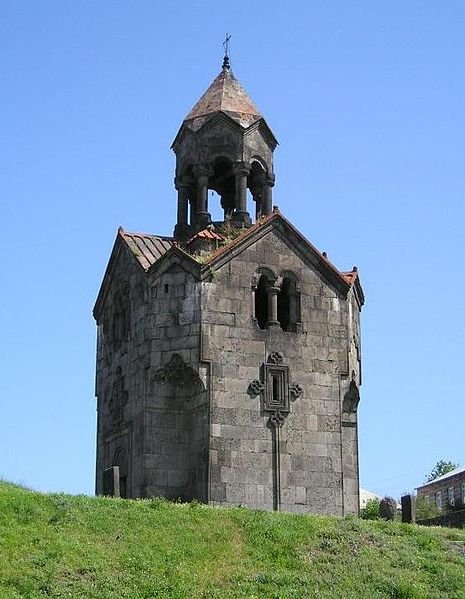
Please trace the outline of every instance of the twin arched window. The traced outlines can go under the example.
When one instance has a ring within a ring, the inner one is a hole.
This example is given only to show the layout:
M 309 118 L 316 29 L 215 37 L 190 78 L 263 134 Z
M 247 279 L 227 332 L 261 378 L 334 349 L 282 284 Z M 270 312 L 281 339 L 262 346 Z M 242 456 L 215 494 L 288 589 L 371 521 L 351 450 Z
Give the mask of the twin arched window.
M 297 277 L 291 271 L 285 271 L 281 277 L 276 278 L 270 269 L 260 269 L 256 274 L 254 283 L 252 287 L 254 295 L 254 312 L 253 316 L 260 329 L 266 329 L 272 326 L 280 326 L 283 331 L 290 332 L 296 332 L 300 321 L 300 290 Z

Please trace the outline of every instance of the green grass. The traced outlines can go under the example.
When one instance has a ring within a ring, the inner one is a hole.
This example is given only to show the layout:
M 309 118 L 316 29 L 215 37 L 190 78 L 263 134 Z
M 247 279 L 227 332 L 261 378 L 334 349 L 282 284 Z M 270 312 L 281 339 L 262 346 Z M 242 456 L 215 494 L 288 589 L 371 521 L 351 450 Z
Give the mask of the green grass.
M 0 598 L 72 597 L 95 598 L 228 598 L 232 597 L 298 599 L 309 597 L 373 598 L 382 597 L 409 598 L 465 598 L 465 531 L 340 518 L 269 513 L 238 508 L 222 509 L 195 504 L 174 504 L 159 499 L 138 501 L 36 493 L 0 481 Z

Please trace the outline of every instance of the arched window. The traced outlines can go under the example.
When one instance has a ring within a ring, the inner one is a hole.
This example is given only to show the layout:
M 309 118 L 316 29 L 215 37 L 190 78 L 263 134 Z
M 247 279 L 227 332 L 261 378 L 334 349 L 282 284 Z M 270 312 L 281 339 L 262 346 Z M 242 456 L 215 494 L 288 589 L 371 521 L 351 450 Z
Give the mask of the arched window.
M 280 291 L 277 298 L 277 304 L 278 320 L 283 331 L 289 332 L 293 332 L 297 331 L 297 325 L 300 321 L 300 297 L 298 281 L 297 277 L 292 272 L 285 272 L 283 275 Z
M 209 188 L 215 191 L 221 197 L 221 207 L 224 212 L 224 221 L 230 220 L 235 207 L 235 201 L 236 185 L 232 162 L 227 157 L 219 157 L 215 159 L 213 166 L 213 173 L 209 180 Z
M 266 171 L 262 164 L 256 160 L 253 160 L 251 166 L 250 173 L 248 179 L 248 186 L 251 192 L 253 198 L 256 203 L 256 220 L 259 220 L 261 216 L 266 216 L 266 191 L 265 187 L 266 177 Z
M 259 279 L 259 281 L 255 291 L 255 317 L 260 328 L 265 330 L 269 312 L 268 307 L 268 289 L 270 285 L 270 281 L 266 275 L 262 274 Z

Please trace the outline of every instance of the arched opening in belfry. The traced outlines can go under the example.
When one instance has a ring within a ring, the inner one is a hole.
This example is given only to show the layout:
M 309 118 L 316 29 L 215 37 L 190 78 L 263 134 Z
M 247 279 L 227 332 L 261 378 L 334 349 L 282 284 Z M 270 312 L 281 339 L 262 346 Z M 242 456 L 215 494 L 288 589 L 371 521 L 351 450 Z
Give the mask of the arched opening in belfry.
M 236 184 L 232 161 L 224 157 L 219 157 L 214 161 L 213 168 L 213 172 L 209 180 L 209 188 L 217 193 L 220 198 L 220 204 L 223 211 L 223 220 L 228 220 L 231 216 L 234 210 L 235 206 Z
M 255 291 L 255 317 L 260 328 L 265 330 L 268 319 L 268 289 L 270 285 L 270 281 L 266 275 L 262 274 L 260 277 L 257 287 Z
M 251 166 L 247 185 L 251 196 L 255 204 L 255 212 L 249 211 L 251 214 L 255 213 L 255 219 L 258 220 L 261 216 L 265 215 L 265 188 L 266 172 L 261 163 L 254 159 Z
M 300 302 L 297 278 L 292 273 L 288 273 L 283 278 L 280 290 L 277 299 L 277 306 L 278 320 L 283 331 L 290 332 L 295 332 L 297 329 L 297 324 L 300 320 Z
M 191 226 L 195 223 L 195 219 L 197 208 L 196 196 L 195 183 L 195 178 L 192 166 L 187 166 L 184 171 L 183 175 L 183 179 L 186 183 L 187 195 L 187 199 L 189 207 L 189 211 L 188 222 Z

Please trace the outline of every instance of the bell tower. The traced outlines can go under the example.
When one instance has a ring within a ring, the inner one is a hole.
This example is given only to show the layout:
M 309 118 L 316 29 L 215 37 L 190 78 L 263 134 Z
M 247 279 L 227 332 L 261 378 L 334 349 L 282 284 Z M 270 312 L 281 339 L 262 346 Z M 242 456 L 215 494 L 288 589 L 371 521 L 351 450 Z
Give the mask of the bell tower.
M 175 238 L 182 241 L 213 223 L 208 208 L 208 190 L 213 190 L 219 195 L 224 219 L 214 225 L 220 226 L 226 224 L 243 228 L 252 225 L 252 218 L 247 208 L 247 195 L 249 191 L 255 204 L 255 213 L 253 217 L 257 220 L 272 213 L 272 188 L 274 184 L 273 153 L 278 142 L 258 109 L 233 74 L 230 65 L 229 57 L 226 51 L 223 61 L 221 72 L 186 116 L 172 144 L 176 157 L 175 185 L 178 193 L 177 221 L 174 232 Z
M 278 143 L 264 118 L 233 74 L 226 51 L 221 71 L 184 119 L 172 145 L 176 158 L 177 219 L 172 237 L 119 229 L 93 312 L 98 326 L 96 383 L 98 421 L 97 438 L 96 493 L 118 493 L 132 498 L 162 496 L 172 499 L 197 500 L 216 505 L 342 515 L 359 511 L 358 457 L 358 407 L 361 378 L 360 311 L 365 300 L 357 269 L 341 272 L 298 231 L 271 202 L 274 180 L 273 153 Z M 208 200 L 217 199 L 223 211 L 219 220 L 212 220 Z

